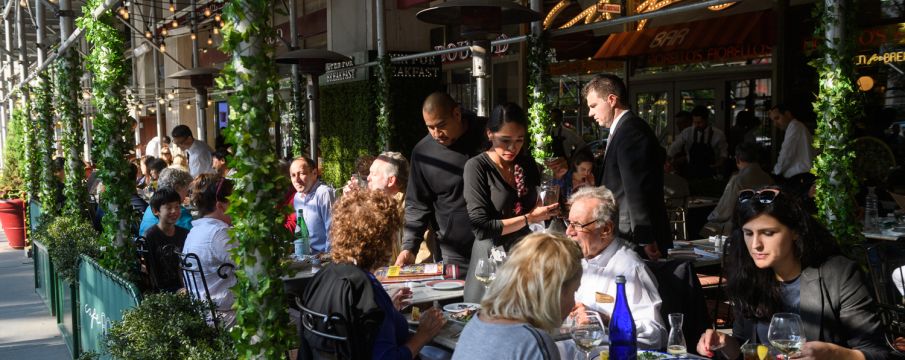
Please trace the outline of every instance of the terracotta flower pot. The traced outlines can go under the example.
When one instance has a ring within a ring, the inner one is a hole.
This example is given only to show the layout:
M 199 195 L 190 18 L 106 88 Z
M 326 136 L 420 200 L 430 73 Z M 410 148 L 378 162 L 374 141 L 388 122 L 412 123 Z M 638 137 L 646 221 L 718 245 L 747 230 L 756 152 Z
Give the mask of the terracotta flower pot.
M 25 247 L 25 241 L 24 202 L 20 199 L 5 199 L 0 201 L 0 224 L 2 224 L 3 229 L 8 241 L 8 245 L 15 249 L 21 249 Z

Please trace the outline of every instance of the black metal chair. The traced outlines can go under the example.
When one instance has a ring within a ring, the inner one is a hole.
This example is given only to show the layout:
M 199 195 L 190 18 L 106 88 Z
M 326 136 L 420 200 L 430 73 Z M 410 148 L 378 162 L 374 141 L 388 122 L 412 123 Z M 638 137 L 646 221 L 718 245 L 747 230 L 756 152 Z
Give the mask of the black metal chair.
M 654 275 L 658 283 L 662 303 L 660 310 L 663 321 L 668 321 L 668 313 L 684 313 L 683 332 L 686 338 L 686 343 L 693 344 L 697 342 L 699 337 L 710 325 L 710 321 L 701 284 L 690 261 L 673 259 L 666 261 L 644 261 Z M 694 352 L 693 348 L 689 349 Z
M 182 272 L 183 285 L 188 293 L 197 300 L 205 301 L 210 307 L 211 317 L 207 320 L 219 329 L 219 323 L 217 313 L 217 308 L 211 298 L 206 277 L 199 258 L 197 254 L 193 253 L 178 253 L 180 260 L 180 268 Z M 234 270 L 235 266 L 229 263 L 224 263 L 217 268 L 217 276 L 222 279 L 226 279 L 230 276 L 228 270 Z
M 905 284 L 905 246 L 905 237 L 900 237 L 894 242 L 883 242 L 867 246 L 866 254 L 867 263 L 875 297 L 878 307 L 879 313 L 889 347 L 899 357 L 905 356 L 905 349 L 900 344 L 897 349 L 896 338 L 905 338 L 905 298 L 896 285 L 897 281 L 900 285 Z
M 348 334 L 349 325 L 345 318 L 338 314 L 330 315 L 319 313 L 306 307 L 301 297 L 296 296 L 295 301 L 300 311 L 300 318 L 297 325 L 300 336 L 300 344 L 297 359 L 302 360 L 329 359 L 344 359 L 342 350 L 350 347 L 348 336 L 340 334 Z M 314 338 L 305 334 L 312 334 Z

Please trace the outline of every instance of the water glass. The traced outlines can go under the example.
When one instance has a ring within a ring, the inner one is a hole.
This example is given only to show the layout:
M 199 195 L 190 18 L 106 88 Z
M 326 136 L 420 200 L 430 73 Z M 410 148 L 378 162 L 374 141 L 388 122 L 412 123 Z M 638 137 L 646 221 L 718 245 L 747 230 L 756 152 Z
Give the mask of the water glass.
M 687 348 L 683 330 L 684 313 L 670 313 L 668 316 L 670 327 L 667 345 L 667 352 L 672 355 L 683 355 L 687 353 Z
M 772 317 L 768 331 L 768 339 L 771 345 L 783 354 L 783 359 L 788 359 L 790 355 L 799 352 L 805 341 L 801 327 L 801 319 L 799 315 L 791 313 L 777 313 Z
M 474 272 L 475 278 L 483 284 L 486 292 L 489 288 L 490 283 L 495 279 L 496 263 L 492 259 L 488 258 L 483 258 L 478 260 L 476 268 Z
M 607 330 L 602 321 L 599 313 L 592 311 L 585 311 L 576 315 L 573 319 L 573 323 L 570 330 L 572 338 L 576 346 L 583 354 L 583 360 L 589 360 L 591 351 L 602 344 L 607 335 Z

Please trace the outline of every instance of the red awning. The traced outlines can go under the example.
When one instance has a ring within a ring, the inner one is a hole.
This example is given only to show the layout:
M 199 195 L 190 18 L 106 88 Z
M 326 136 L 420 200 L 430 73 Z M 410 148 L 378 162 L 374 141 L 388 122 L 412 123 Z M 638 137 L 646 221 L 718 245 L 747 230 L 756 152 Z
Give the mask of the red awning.
M 659 53 L 666 53 L 689 50 L 741 45 L 770 45 L 774 43 L 775 33 L 770 13 L 766 11 L 725 16 L 706 20 L 683 23 L 610 35 L 594 56 L 595 59 L 611 59 Z

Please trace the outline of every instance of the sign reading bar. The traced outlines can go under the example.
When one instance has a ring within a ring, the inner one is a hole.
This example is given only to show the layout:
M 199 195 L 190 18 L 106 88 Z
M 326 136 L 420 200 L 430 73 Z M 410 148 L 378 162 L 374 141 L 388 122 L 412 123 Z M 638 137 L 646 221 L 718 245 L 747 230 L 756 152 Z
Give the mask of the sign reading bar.
M 652 54 L 643 58 L 644 66 L 658 66 L 684 64 L 707 62 L 715 62 L 715 63 L 746 59 L 750 59 L 768 56 L 772 54 L 772 46 L 768 45 L 741 45 L 737 46 L 716 47 L 704 49 L 681 51 L 659 54 Z
M 597 3 L 597 12 L 600 13 L 621 14 L 622 10 L 622 6 L 619 4 L 601 3 Z

